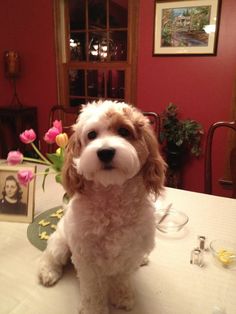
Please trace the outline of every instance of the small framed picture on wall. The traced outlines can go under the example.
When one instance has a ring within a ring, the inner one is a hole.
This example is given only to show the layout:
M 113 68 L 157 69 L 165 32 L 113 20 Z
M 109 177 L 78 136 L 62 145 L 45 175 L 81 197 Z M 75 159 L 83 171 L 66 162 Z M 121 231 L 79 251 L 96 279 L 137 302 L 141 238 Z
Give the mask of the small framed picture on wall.
M 9 166 L 6 164 L 0 164 L 0 221 L 28 222 L 29 223 L 33 221 L 34 208 L 35 190 L 35 181 L 34 179 L 29 183 L 25 186 L 20 184 L 17 175 L 18 171 L 23 170 L 30 170 L 34 175 L 36 171 L 36 166 L 21 165 L 13 166 Z
M 155 0 L 155 7 L 154 30 L 153 56 L 164 55 L 216 55 L 219 26 L 221 0 L 174 0 L 165 1 L 167 0 Z

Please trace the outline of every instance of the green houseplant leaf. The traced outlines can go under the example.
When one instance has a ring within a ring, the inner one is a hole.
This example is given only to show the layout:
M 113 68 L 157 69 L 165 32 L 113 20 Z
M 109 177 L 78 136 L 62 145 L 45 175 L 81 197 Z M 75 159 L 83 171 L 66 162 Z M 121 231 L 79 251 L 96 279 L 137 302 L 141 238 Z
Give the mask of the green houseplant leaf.
M 161 141 L 167 146 L 182 146 L 185 148 L 185 152 L 190 152 L 193 156 L 198 157 L 201 152 L 201 137 L 203 133 L 203 129 L 200 123 L 194 120 L 187 119 L 185 120 L 180 120 L 178 116 L 178 110 L 177 106 L 172 103 L 170 103 L 166 108 L 162 115 L 162 125 L 160 137 Z

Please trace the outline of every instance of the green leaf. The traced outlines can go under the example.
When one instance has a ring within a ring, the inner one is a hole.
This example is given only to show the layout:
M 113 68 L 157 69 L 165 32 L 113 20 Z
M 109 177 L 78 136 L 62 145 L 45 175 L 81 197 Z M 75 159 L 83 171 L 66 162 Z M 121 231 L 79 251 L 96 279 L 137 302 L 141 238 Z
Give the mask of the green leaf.
M 55 153 L 51 153 L 53 154 L 47 154 L 48 159 L 53 163 L 52 168 L 56 170 L 57 171 L 61 171 L 63 164 L 64 161 L 63 154 L 59 154 L 59 155 Z
M 55 177 L 56 182 L 62 184 L 62 181 L 61 174 L 57 174 Z

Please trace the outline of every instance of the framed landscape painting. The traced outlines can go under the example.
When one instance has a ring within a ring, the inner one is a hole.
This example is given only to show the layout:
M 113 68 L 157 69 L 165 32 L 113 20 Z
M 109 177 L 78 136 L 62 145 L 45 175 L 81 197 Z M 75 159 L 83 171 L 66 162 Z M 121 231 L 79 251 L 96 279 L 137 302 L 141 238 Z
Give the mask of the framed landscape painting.
M 221 0 L 192 0 L 188 1 L 178 0 L 174 1 L 158 0 L 155 3 L 154 39 L 153 51 L 153 55 L 216 55 L 218 34 Z

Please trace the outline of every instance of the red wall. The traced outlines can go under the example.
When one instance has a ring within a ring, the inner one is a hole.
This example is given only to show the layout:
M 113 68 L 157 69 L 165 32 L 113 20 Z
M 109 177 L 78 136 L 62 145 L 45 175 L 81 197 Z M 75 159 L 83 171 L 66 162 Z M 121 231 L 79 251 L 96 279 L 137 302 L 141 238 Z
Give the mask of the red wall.
M 0 7 L 0 18 L 1 22 L 0 33 L 0 63 L 2 64 L 0 74 L 0 106 L 6 106 L 11 102 L 12 94 L 12 87 L 9 81 L 4 77 L 3 66 L 3 55 L 5 50 L 15 50 L 19 52 L 22 62 L 22 73 L 21 77 L 17 82 L 17 89 L 20 100 L 26 106 L 38 106 L 38 118 L 40 133 L 45 132 L 48 125 L 48 114 L 50 106 L 57 102 L 56 77 L 55 51 L 54 46 L 53 12 L 52 1 L 44 0 L 37 1 L 25 0 L 20 1 L 16 0 L 10 1 L 2 1 Z
M 236 73 L 236 42 L 235 38 L 236 26 L 236 0 L 223 0 L 220 27 L 217 56 L 207 57 L 152 57 L 154 5 L 154 0 L 140 0 L 141 5 L 140 10 L 139 43 L 138 75 L 137 80 L 138 85 L 137 94 L 138 105 L 143 109 L 161 112 L 169 102 L 174 102 L 179 108 L 182 114 L 182 118 L 190 118 L 199 120 L 206 131 L 212 122 L 229 118 L 233 81 Z M 21 102 L 28 106 L 33 105 L 38 107 L 38 118 L 41 137 L 48 127 L 48 115 L 50 107 L 57 102 L 55 53 L 53 25 L 53 10 L 52 5 L 53 1 L 45 0 L 36 1 L 32 4 L 32 0 L 12 0 L 1 2 L 0 18 L 1 22 L 0 35 L 0 58 L 3 58 L 4 50 L 18 50 L 22 58 L 22 75 L 17 84 L 17 88 Z M 193 160 L 188 166 L 184 176 L 185 189 L 203 191 L 203 160 Z M 0 71 L 0 106 L 8 105 L 11 101 L 12 93 L 11 85 L 4 75 L 2 61 L 2 71 Z M 219 176 L 223 168 L 224 162 L 218 153 L 217 160 Z M 219 146 L 225 146 L 223 139 L 219 142 Z
M 138 85 L 137 94 L 138 106 L 147 110 L 156 110 L 160 114 L 169 102 L 173 102 L 178 106 L 181 113 L 181 118 L 191 118 L 200 122 L 203 126 L 206 132 L 210 124 L 220 120 L 229 119 L 232 94 L 233 83 L 236 73 L 236 0 L 223 0 L 221 14 L 217 56 L 205 56 L 197 57 L 195 56 L 157 57 L 152 56 L 154 10 L 154 0 L 141 0 L 139 32 Z M 199 160 L 193 160 L 188 166 L 184 174 L 184 185 L 186 189 L 197 191 L 203 191 L 203 158 Z M 217 169 L 218 177 L 220 177 L 224 170 L 224 161 L 218 152 Z M 218 143 L 218 147 L 225 146 L 225 139 L 222 143 Z M 224 193 L 219 188 L 215 187 L 218 194 Z

